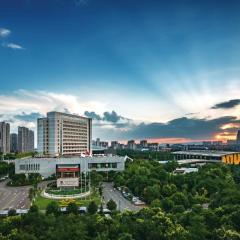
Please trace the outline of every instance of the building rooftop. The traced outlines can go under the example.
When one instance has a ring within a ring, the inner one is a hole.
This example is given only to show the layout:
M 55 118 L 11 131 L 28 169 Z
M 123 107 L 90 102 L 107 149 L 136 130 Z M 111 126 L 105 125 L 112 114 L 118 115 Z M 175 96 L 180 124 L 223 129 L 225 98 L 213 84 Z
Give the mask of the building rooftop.
M 177 151 L 172 153 L 175 154 L 179 154 L 194 155 L 211 156 L 215 156 L 219 157 L 231 154 L 239 153 L 237 152 L 222 151 L 218 151 L 204 150 L 190 150 L 188 151 Z

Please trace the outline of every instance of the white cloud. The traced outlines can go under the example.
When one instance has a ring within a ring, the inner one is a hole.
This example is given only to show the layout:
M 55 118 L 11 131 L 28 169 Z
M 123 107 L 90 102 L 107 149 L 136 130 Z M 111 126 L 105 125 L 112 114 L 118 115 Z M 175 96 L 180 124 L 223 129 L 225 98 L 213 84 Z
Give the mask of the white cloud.
M 0 37 L 6 37 L 10 35 L 11 31 L 8 29 L 4 28 L 0 28 Z
M 16 50 L 21 50 L 25 49 L 21 46 L 17 44 L 13 43 L 9 43 L 2 45 L 8 48 L 10 48 Z
M 21 114 L 23 113 L 28 114 L 36 112 L 44 116 L 47 112 L 52 111 L 66 111 L 66 108 L 69 112 L 81 115 L 85 114 L 83 113 L 90 109 L 99 113 L 107 110 L 105 104 L 100 102 L 94 101 L 87 101 L 77 96 L 69 94 L 57 93 L 42 91 L 36 91 L 18 90 L 9 95 L 0 94 L 0 114 L 4 114 L 3 115 L 0 120 L 8 119 L 12 121 L 17 121 L 18 123 L 25 124 L 26 122 L 14 119 L 15 114 Z M 31 126 L 36 126 L 28 122 Z M 12 131 L 16 131 L 15 127 Z
M 108 110 L 105 105 L 106 104 L 96 101 L 88 101 L 83 98 L 70 94 L 56 93 L 44 91 L 38 91 L 18 90 L 8 95 L 0 94 L 0 121 L 5 121 L 10 122 L 11 128 L 11 132 L 17 132 L 17 126 L 25 126 L 35 131 L 35 147 L 36 143 L 37 124 L 36 120 L 27 120 L 16 118 L 15 115 L 24 113 L 25 115 L 33 113 L 33 112 L 41 114 L 42 116 L 46 116 L 46 113 L 50 111 L 60 111 L 64 112 L 68 111 L 72 113 L 78 114 L 83 116 L 85 111 L 92 110 L 101 113 Z
M 8 48 L 10 48 L 16 50 L 21 50 L 25 49 L 20 45 L 15 43 L 9 42 L 5 42 L 4 40 L 0 41 L 2 42 L 2 46 Z M 0 28 L 0 38 L 3 38 L 1 39 L 8 37 L 11 33 L 12 32 L 8 29 L 4 28 Z

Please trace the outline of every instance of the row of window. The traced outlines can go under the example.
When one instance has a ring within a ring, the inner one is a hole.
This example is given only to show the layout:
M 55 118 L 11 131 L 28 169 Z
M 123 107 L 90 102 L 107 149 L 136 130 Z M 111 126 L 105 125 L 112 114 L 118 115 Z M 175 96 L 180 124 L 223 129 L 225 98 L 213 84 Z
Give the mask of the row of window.
M 20 170 L 27 171 L 39 171 L 40 169 L 40 164 L 22 164 L 19 166 Z
M 117 168 L 117 163 L 89 163 L 88 166 L 90 169 L 94 169 L 105 168 Z
M 175 159 L 177 160 L 186 159 L 196 159 L 211 160 L 221 160 L 221 157 L 219 156 L 212 156 L 196 155 L 184 155 L 180 154 L 182 155 L 175 155 Z
M 81 153 L 87 150 L 85 147 L 84 149 L 80 149 L 74 150 L 72 149 L 68 150 L 64 149 L 63 152 L 64 153 Z

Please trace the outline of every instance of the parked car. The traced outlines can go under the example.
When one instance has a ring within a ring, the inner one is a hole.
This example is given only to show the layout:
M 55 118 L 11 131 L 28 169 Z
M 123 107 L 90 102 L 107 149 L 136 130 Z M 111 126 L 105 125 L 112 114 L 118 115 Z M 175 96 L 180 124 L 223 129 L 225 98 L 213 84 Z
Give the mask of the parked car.
M 79 212 L 80 214 L 84 214 L 87 213 L 87 207 L 83 206 L 81 207 L 79 207 Z

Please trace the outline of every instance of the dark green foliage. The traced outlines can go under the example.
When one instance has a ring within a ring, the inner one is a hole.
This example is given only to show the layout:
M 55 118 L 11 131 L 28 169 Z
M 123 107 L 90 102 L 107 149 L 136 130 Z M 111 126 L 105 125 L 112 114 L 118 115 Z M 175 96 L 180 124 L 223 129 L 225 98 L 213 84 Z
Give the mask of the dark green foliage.
M 112 211 L 116 210 L 117 206 L 118 205 L 114 202 L 116 201 L 113 201 L 111 198 L 107 203 L 107 208 L 111 211 Z
M 13 164 L 9 164 L 5 162 L 0 161 L 0 176 L 4 176 L 8 174 L 9 174 L 9 171 L 10 173 L 12 166 L 14 169 L 14 165 Z
M 20 186 L 29 185 L 33 185 L 34 188 L 37 188 L 37 184 L 41 181 L 42 178 L 40 174 L 38 173 L 32 173 L 27 176 L 25 174 L 21 173 L 22 174 L 14 174 L 10 176 L 11 180 L 8 184 L 8 185 L 13 186 Z
M 16 214 L 16 210 L 14 209 L 10 209 L 8 213 L 8 216 L 15 216 Z
M 141 151 L 126 149 L 122 150 L 117 150 L 117 155 L 124 156 L 128 156 L 131 158 L 138 160 L 138 159 L 151 160 L 163 161 L 164 160 L 173 160 L 173 156 L 172 154 L 168 152 L 150 151 Z
M 103 176 L 96 171 L 94 170 L 90 172 L 92 173 L 90 175 L 91 179 L 91 185 L 95 187 L 99 186 L 99 185 L 103 180 Z
M 167 213 L 177 223 L 184 227 L 189 233 L 190 239 L 232 239 L 237 239 L 239 230 L 240 214 L 240 191 L 239 178 L 240 166 L 231 166 L 219 164 L 208 164 L 199 168 L 199 172 L 182 175 L 174 175 L 173 171 L 177 165 L 173 161 L 165 165 L 161 165 L 155 161 L 137 160 L 128 164 L 126 171 L 119 173 L 114 177 L 115 186 L 126 186 L 133 194 L 138 196 L 148 203 L 150 203 L 150 207 L 155 208 L 160 208 Z
M 52 203 L 49 203 L 46 209 L 46 213 L 47 215 L 52 214 L 56 215 L 55 216 L 59 215 L 60 211 L 60 208 L 58 202 L 54 201 L 50 202 Z M 69 208 L 68 209 L 69 211 Z
M 88 206 L 88 213 L 91 214 L 95 214 L 97 212 L 98 208 L 97 204 L 93 201 L 91 201 Z
M 76 203 L 72 202 L 73 203 L 69 203 L 67 207 L 67 212 L 70 213 L 74 214 L 78 214 L 78 207 Z
M 112 218 L 107 218 L 102 214 L 96 214 L 98 208 L 95 202 L 91 202 L 88 207 L 89 214 L 79 215 L 76 206 L 71 206 L 72 211 L 68 205 L 68 212 L 73 214 L 63 214 L 58 212 L 58 206 L 53 204 L 49 204 L 46 215 L 38 211 L 36 207 L 32 206 L 28 214 L 24 216 L 12 216 L 4 219 L 0 219 L 0 239 L 9 240 L 35 240 L 40 239 L 59 240 L 68 239 L 79 240 L 77 239 L 89 240 L 93 239 L 100 240 L 185 240 L 240 240 L 240 188 L 237 174 L 239 170 L 230 166 L 222 165 L 206 165 L 200 168 L 198 173 L 194 173 L 183 175 L 176 175 L 172 174 L 172 167 L 164 165 L 160 165 L 155 161 L 138 160 L 128 164 L 127 168 L 124 172 L 114 174 L 115 186 L 126 186 L 130 191 L 144 199 L 146 202 L 150 203 L 149 207 L 143 209 L 136 213 L 128 211 L 121 213 L 112 214 Z M 175 165 L 171 163 L 170 166 Z

